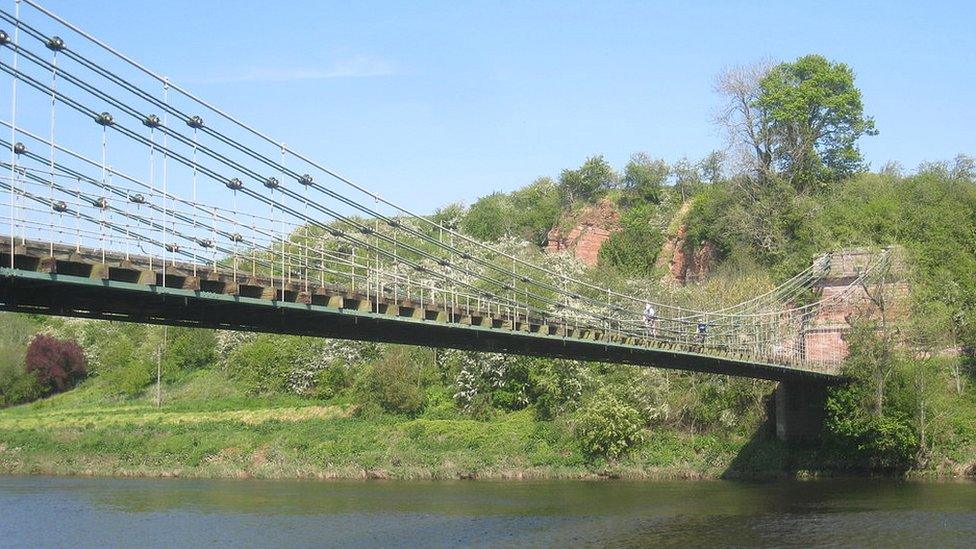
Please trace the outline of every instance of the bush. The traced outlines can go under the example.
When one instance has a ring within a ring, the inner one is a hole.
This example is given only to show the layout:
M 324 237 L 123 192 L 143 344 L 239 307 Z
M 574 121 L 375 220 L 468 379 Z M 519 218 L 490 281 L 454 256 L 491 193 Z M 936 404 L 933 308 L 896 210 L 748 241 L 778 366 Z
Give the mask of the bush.
M 585 390 L 589 387 L 592 381 L 583 363 L 575 361 L 548 359 L 539 359 L 539 366 L 533 370 L 533 378 L 534 398 L 537 412 L 541 419 L 550 420 L 565 412 L 575 410 L 579 403 Z
M 86 364 L 84 352 L 76 342 L 67 340 L 61 340 L 45 334 L 37 334 L 28 347 L 25 359 L 27 373 L 33 374 L 46 394 L 61 392 L 71 388 L 84 378 L 86 374 Z
M 454 399 L 458 407 L 476 417 L 489 417 L 492 409 L 496 407 L 507 410 L 519 410 L 530 404 L 530 394 L 532 390 L 531 372 L 538 359 L 498 353 L 484 353 L 467 351 L 449 350 L 440 355 L 439 366 L 449 377 L 453 376 Z
M 826 424 L 827 441 L 847 466 L 885 472 L 904 472 L 915 465 L 920 447 L 918 436 L 907 418 L 887 416 L 870 416 L 860 411 L 863 394 L 859 387 L 851 386 L 835 390 L 828 399 L 827 406 L 828 416 Z
M 495 241 L 504 236 L 511 234 L 514 228 L 512 222 L 514 213 L 511 201 L 505 193 L 496 193 L 480 198 L 472 205 L 462 221 L 462 227 L 465 233 L 479 240 L 486 241 Z
M 44 389 L 38 380 L 35 374 L 26 372 L 22 367 L 0 372 L 0 408 L 31 402 L 44 396 Z
M 324 399 L 330 399 L 337 396 L 353 385 L 354 378 L 351 370 L 343 364 L 334 363 L 317 372 L 315 376 L 313 393 L 316 397 Z
M 612 267 L 627 275 L 648 277 L 652 274 L 653 268 L 664 242 L 663 232 L 653 223 L 655 207 L 651 205 L 640 205 L 627 210 L 623 215 L 621 220 L 622 230 L 612 234 L 599 250 L 598 257 L 600 265 Z
M 363 370 L 358 381 L 357 388 L 365 403 L 377 405 L 387 412 L 414 415 L 424 409 L 425 391 L 422 385 L 422 377 L 420 369 L 411 359 L 409 352 L 400 348 L 391 348 L 382 358 Z
M 251 393 L 283 392 L 287 389 L 288 375 L 293 363 L 291 338 L 268 335 L 261 335 L 232 351 L 226 361 L 226 366 L 231 376 L 241 382 Z
M 168 372 L 188 371 L 203 368 L 213 364 L 216 359 L 217 340 L 214 330 L 185 328 L 170 328 L 168 340 L 165 345 L 164 364 L 164 369 Z
M 616 461 L 644 440 L 644 424 L 638 411 L 632 407 L 623 403 L 610 391 L 602 389 L 577 413 L 576 436 L 584 453 L 591 457 L 601 457 Z
M 549 231 L 555 226 L 562 211 L 558 190 L 554 181 L 544 177 L 535 180 L 532 184 L 512 192 L 510 196 L 510 202 L 513 208 L 515 229 L 519 236 L 539 246 L 546 244 Z
M 131 339 L 119 333 L 109 341 L 104 343 L 101 349 L 101 369 L 98 377 L 104 385 L 114 392 L 126 395 L 132 395 L 139 392 L 153 380 L 153 365 L 151 361 L 153 356 L 138 352 Z

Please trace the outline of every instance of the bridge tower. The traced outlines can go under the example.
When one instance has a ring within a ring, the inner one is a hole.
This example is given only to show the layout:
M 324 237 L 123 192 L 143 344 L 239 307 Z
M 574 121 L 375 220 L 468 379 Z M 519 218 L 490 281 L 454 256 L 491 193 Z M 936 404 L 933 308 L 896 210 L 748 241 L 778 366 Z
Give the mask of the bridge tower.
M 789 441 L 810 441 L 819 439 L 823 429 L 826 414 L 825 409 L 827 390 L 827 384 L 813 382 L 781 381 L 774 392 L 774 412 L 776 435 L 780 440 Z
M 817 309 L 800 336 L 804 357 L 809 360 L 835 363 L 837 370 L 849 352 L 845 335 L 849 331 L 851 319 L 858 317 L 885 318 L 889 322 L 895 318 L 906 318 L 910 287 L 904 275 L 905 269 L 902 249 L 896 247 L 887 249 L 888 259 L 884 269 L 867 281 L 862 276 L 879 260 L 879 252 L 869 248 L 849 248 L 831 254 L 829 271 L 818 286 L 820 297 L 829 303 Z M 820 437 L 825 418 L 825 404 L 828 385 L 819 381 L 780 381 L 774 394 L 776 435 L 782 440 L 814 440 Z M 844 294 L 844 299 L 829 299 Z

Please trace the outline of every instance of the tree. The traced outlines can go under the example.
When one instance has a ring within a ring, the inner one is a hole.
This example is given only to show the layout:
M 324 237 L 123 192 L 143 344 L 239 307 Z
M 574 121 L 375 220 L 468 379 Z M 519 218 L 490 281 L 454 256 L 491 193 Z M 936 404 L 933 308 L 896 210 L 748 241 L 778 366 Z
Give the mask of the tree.
M 819 55 L 807 55 L 791 63 L 783 63 L 774 67 L 759 79 L 761 93 L 754 102 L 767 120 L 774 163 L 799 190 L 813 190 L 823 183 L 840 179 L 863 168 L 863 161 L 856 143 L 862 135 L 876 135 L 874 119 L 865 115 L 860 90 L 854 86 L 854 72 L 847 64 L 832 62 Z
M 626 275 L 648 277 L 652 274 L 654 264 L 661 250 L 664 238 L 661 230 L 652 224 L 651 219 L 656 206 L 649 204 L 639 204 L 624 212 L 621 221 L 621 230 L 613 233 L 601 247 L 598 253 L 599 264 L 614 268 Z
M 425 401 L 425 396 L 421 366 L 409 355 L 409 351 L 401 348 L 391 348 L 380 359 L 363 370 L 358 383 L 358 390 L 364 401 L 369 404 L 375 404 L 387 412 L 413 415 L 422 411 Z
M 710 184 L 715 184 L 722 180 L 723 168 L 725 161 L 725 155 L 719 151 L 714 151 L 705 156 L 698 164 L 698 169 L 701 181 Z
M 27 372 L 36 375 L 38 381 L 47 393 L 61 392 L 72 387 L 85 377 L 86 372 L 84 352 L 79 344 L 70 340 L 63 340 L 44 334 L 37 334 L 28 347 L 25 359 Z
M 543 245 L 550 230 L 555 225 L 562 210 L 556 183 L 549 177 L 540 177 L 527 186 L 512 192 L 510 196 L 510 202 L 514 211 L 516 230 L 521 237 L 532 242 L 537 245 Z
M 559 179 L 559 190 L 565 202 L 570 204 L 580 201 L 589 202 L 601 195 L 603 191 L 613 187 L 617 180 L 617 175 L 601 154 L 586 159 L 582 166 L 575 170 L 563 170 Z
M 714 88 L 725 100 L 716 117 L 716 123 L 724 128 L 727 134 L 730 146 L 736 153 L 740 171 L 751 176 L 749 181 L 761 183 L 767 179 L 772 169 L 773 149 L 773 131 L 771 121 L 759 102 L 761 94 L 760 80 L 770 71 L 771 64 L 767 62 L 760 62 L 752 65 L 732 67 L 720 74 L 716 81 Z
M 660 202 L 662 188 L 666 182 L 670 169 L 667 163 L 661 159 L 653 159 L 648 153 L 641 152 L 633 154 L 624 170 L 623 182 L 626 189 L 642 200 L 654 203 Z
M 210 330 L 177 327 L 170 329 L 169 341 L 165 342 L 165 354 L 163 358 L 165 365 L 165 370 L 170 372 L 194 370 L 212 365 L 216 358 L 216 337 L 214 331 Z
M 673 170 L 675 185 L 680 194 L 683 201 L 697 192 L 702 183 L 702 178 L 699 170 L 699 166 L 688 161 L 687 158 L 683 158 L 674 164 Z
M 932 174 L 943 179 L 952 179 L 969 182 L 976 182 L 976 159 L 964 154 L 958 154 L 950 165 L 949 161 L 928 162 L 924 162 L 920 164 L 917 171 L 921 174 L 925 173 Z
M 512 228 L 512 206 L 509 197 L 503 193 L 497 192 L 481 198 L 474 203 L 464 218 L 461 225 L 465 233 L 480 240 L 487 241 L 495 241 L 511 232 Z
M 856 143 L 861 136 L 877 134 L 873 118 L 864 115 L 860 90 L 854 84 L 854 71 L 846 64 L 832 62 L 819 55 L 807 55 L 791 63 L 783 63 L 773 66 L 767 63 L 729 69 L 718 77 L 715 88 L 726 100 L 715 120 L 728 132 L 731 147 L 737 151 L 742 171 L 751 176 L 743 181 L 746 185 L 764 185 L 778 173 L 788 180 L 796 189 L 805 192 L 821 189 L 826 183 L 840 179 L 862 169 L 864 165 Z

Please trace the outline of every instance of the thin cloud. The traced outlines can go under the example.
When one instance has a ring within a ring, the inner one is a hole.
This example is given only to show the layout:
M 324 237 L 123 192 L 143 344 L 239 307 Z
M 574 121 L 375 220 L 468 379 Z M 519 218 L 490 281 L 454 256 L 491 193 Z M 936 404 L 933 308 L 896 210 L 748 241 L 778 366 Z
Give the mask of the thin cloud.
M 287 82 L 328 79 L 377 77 L 393 75 L 399 72 L 392 64 L 383 59 L 366 55 L 357 55 L 344 59 L 338 60 L 325 67 L 253 67 L 237 74 L 231 74 L 212 77 L 201 81 L 205 83 L 226 83 Z

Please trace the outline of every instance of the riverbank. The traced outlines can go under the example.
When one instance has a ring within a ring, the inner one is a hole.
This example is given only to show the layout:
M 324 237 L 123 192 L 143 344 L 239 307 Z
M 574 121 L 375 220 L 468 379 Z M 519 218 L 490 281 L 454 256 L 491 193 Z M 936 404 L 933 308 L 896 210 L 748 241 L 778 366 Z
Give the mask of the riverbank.
M 663 479 L 776 478 L 831 476 L 839 471 L 829 466 L 830 457 L 817 449 L 792 447 L 773 438 L 765 425 L 746 426 L 721 432 L 693 433 L 663 426 L 648 430 L 640 444 L 619 461 L 593 460 L 584 455 L 574 434 L 571 416 L 543 422 L 532 409 L 497 413 L 484 420 L 473 419 L 449 407 L 432 406 L 417 418 L 376 412 L 364 414 L 355 403 L 281 395 L 261 397 L 249 396 L 218 370 L 200 371 L 165 387 L 163 406 L 155 407 L 153 389 L 134 397 L 113 396 L 96 378 L 71 391 L 27 405 L 0 410 L 0 474 L 146 477 L 298 479 L 520 479 Z M 914 476 L 968 476 L 976 472 L 972 463 L 927 469 Z
M 415 418 L 378 413 L 367 415 L 357 413 L 357 406 L 289 396 L 257 398 L 240 394 L 216 372 L 205 372 L 165 391 L 166 399 L 160 409 L 153 406 L 153 390 L 133 399 L 107 395 L 95 381 L 69 392 L 25 406 L 0 410 L 0 474 L 23 474 L 207 478 L 330 479 L 584 479 L 595 478 L 662 479 L 700 479 L 736 476 L 781 476 L 788 453 L 777 441 L 758 442 L 745 435 L 690 434 L 668 429 L 655 429 L 633 453 L 618 462 L 592 461 L 583 456 L 568 420 L 540 421 L 530 409 L 498 414 L 484 421 L 438 410 Z
M 569 479 L 614 477 L 625 478 L 717 478 L 723 476 L 742 444 L 706 436 L 686 436 L 673 432 L 657 432 L 636 454 L 616 464 L 595 464 L 584 460 L 570 438 L 559 426 L 535 421 L 528 412 L 513 413 L 489 422 L 458 419 L 357 418 L 340 406 L 268 404 L 262 407 L 239 410 L 157 410 L 151 407 L 129 406 L 102 409 L 8 410 L 0 414 L 0 474 L 28 474 L 213 478 L 404 479 Z

